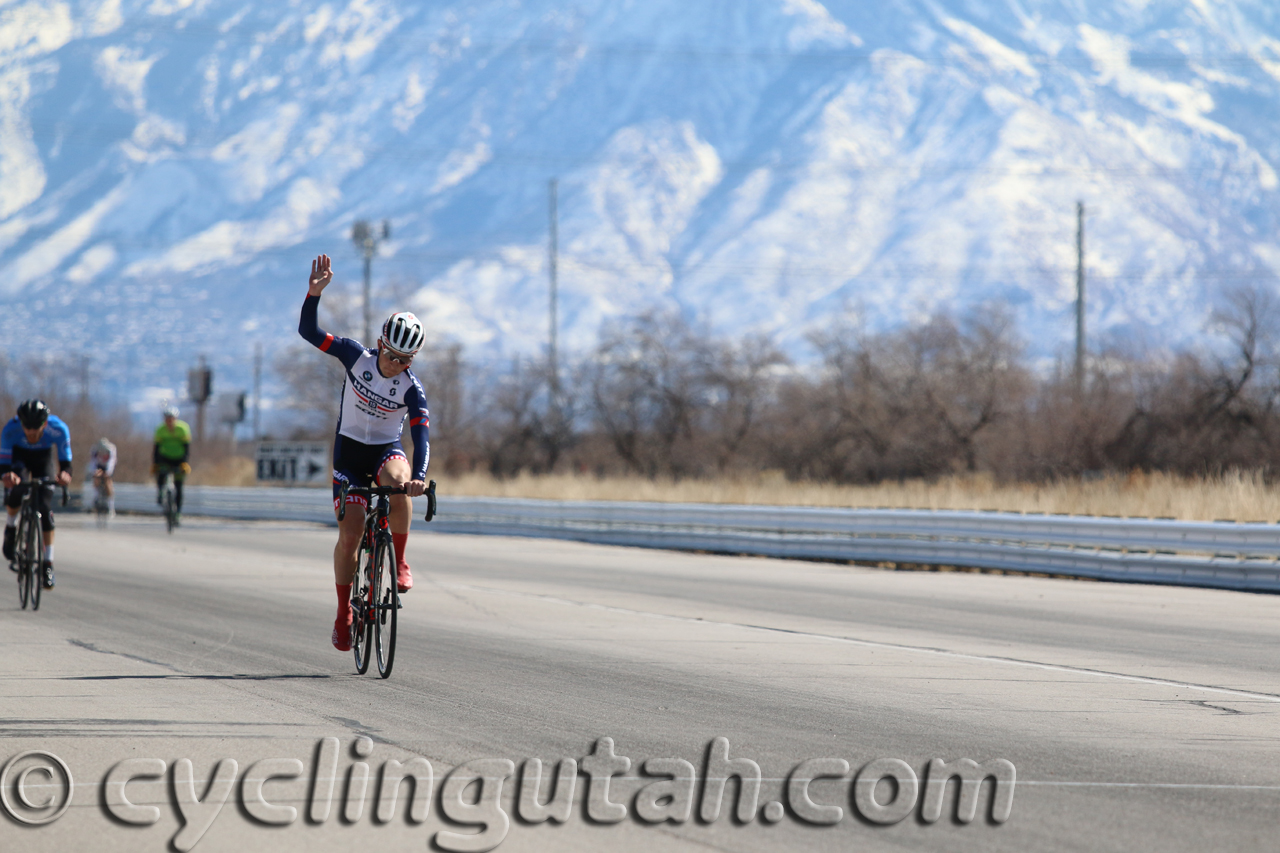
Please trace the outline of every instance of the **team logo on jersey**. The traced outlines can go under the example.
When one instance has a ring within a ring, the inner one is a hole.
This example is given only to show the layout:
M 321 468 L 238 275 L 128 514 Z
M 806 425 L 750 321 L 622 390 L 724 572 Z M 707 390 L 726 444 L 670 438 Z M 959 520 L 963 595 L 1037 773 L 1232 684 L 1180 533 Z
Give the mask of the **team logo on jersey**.
M 362 377 L 365 381 L 372 381 L 373 376 L 371 372 L 367 370 L 363 372 Z

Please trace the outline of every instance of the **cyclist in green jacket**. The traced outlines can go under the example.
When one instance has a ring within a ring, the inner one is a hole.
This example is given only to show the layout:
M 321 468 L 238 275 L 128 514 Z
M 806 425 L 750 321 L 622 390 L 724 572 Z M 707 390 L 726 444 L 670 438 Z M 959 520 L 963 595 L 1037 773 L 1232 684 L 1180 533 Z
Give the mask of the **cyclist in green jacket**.
M 176 509 L 180 515 L 183 504 L 183 485 L 186 474 L 190 472 L 190 466 L 188 462 L 191 439 L 190 427 L 186 422 L 178 419 L 178 410 L 170 405 L 164 411 L 164 422 L 156 429 L 154 442 L 152 472 L 157 476 L 157 504 L 163 503 L 163 488 L 166 473 L 172 469 L 174 480 Z

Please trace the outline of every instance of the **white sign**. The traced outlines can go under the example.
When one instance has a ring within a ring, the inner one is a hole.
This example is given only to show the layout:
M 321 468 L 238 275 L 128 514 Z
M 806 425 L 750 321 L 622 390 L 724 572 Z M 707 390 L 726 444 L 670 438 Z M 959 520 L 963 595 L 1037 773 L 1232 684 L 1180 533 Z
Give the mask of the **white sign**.
M 331 481 L 332 467 L 328 443 L 315 442 L 263 441 L 258 443 L 255 455 L 258 481 L 285 482 L 301 484 L 319 484 Z

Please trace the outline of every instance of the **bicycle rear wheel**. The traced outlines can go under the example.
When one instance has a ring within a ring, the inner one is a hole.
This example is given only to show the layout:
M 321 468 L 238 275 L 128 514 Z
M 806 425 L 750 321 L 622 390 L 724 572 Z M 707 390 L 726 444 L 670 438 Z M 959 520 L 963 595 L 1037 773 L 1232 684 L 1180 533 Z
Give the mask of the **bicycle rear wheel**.
M 371 552 L 362 547 L 358 556 L 357 570 L 354 578 L 352 607 L 353 617 L 351 643 L 358 673 L 363 674 L 367 672 L 372 654 L 372 630 L 371 585 L 369 581 L 372 558 Z
M 29 523 L 28 536 L 30 542 L 28 552 L 29 557 L 28 572 L 32 610 L 39 610 L 44 577 L 43 573 L 44 551 L 43 537 L 38 515 Z
M 18 579 L 21 608 L 26 610 L 30 596 L 32 575 L 30 571 L 27 550 L 27 530 L 28 524 L 25 511 L 20 518 L 18 528 L 15 532 L 15 546 L 14 561 L 18 570 Z
M 374 572 L 374 583 L 376 610 L 372 625 L 374 633 L 379 675 L 385 679 L 391 674 L 395 654 L 398 602 L 396 583 L 396 570 L 393 545 L 390 536 L 384 535 L 378 539 Z

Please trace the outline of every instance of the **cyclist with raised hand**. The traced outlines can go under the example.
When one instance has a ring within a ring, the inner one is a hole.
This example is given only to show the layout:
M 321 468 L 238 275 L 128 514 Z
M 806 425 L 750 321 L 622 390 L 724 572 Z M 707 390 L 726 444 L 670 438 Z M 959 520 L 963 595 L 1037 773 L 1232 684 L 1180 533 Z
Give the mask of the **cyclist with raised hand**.
M 385 322 L 375 350 L 348 338 L 337 337 L 319 328 L 317 316 L 320 296 L 332 279 L 331 259 L 321 254 L 312 263 L 308 292 L 301 311 L 299 334 L 314 346 L 340 360 L 346 370 L 333 450 L 333 488 L 335 515 L 342 483 L 366 488 L 373 484 L 405 486 L 406 494 L 391 496 L 389 521 L 397 564 L 397 589 L 406 593 L 414 582 L 404 554 L 412 515 L 411 497 L 423 494 L 429 457 L 429 418 L 423 386 L 408 368 L 426 337 L 422 323 L 410 312 L 394 312 Z M 339 536 L 334 552 L 334 569 L 338 606 L 332 638 L 333 646 L 342 651 L 350 651 L 351 589 L 368 502 L 363 495 L 347 495 L 347 504 L 360 506 L 360 512 L 347 511 L 339 524 Z M 407 413 L 414 446 L 412 465 L 408 459 L 400 440 Z
M 24 470 L 32 477 L 52 477 L 64 487 L 71 483 L 72 457 L 69 429 L 61 419 L 51 414 L 47 405 L 42 400 L 32 399 L 19 404 L 16 415 L 0 431 L 0 479 L 7 490 L 5 500 L 7 517 L 3 538 L 3 556 L 13 561 L 17 521 L 22 500 L 29 486 L 20 475 Z M 42 567 L 44 589 L 52 589 L 55 585 L 53 564 L 54 554 L 54 524 L 51 495 L 48 489 L 40 488 L 35 495 L 42 518 L 42 527 L 45 546 L 45 561 Z M 58 470 L 54 473 L 55 456 Z
M 91 472 L 96 488 L 100 482 L 107 498 L 108 513 L 110 518 L 115 518 L 114 499 L 113 475 L 117 460 L 117 447 L 106 437 L 102 437 L 94 446 L 91 452 L 88 467 Z
M 163 493 L 166 474 L 172 470 L 175 493 L 175 508 L 180 518 L 183 501 L 183 486 L 186 476 L 190 471 L 189 458 L 191 439 L 190 427 L 186 422 L 178 419 L 177 407 L 167 406 L 163 413 L 164 421 L 156 430 L 154 439 L 152 473 L 156 478 L 158 504 L 163 504 Z

